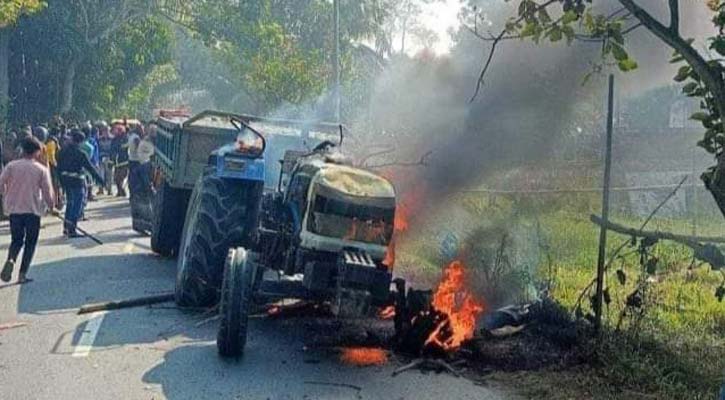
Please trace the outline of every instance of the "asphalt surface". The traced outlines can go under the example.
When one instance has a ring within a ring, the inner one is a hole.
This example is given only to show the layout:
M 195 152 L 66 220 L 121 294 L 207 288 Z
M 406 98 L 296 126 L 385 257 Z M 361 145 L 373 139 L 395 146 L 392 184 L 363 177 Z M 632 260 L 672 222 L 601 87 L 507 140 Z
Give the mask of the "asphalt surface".
M 449 375 L 408 371 L 394 377 L 390 374 L 404 362 L 393 358 L 384 366 L 358 367 L 341 364 L 336 352 L 308 346 L 309 325 L 297 320 L 252 319 L 245 356 L 236 362 L 217 357 L 215 341 L 217 321 L 204 322 L 208 315 L 178 310 L 170 303 L 153 306 L 83 315 L 76 315 L 77 307 L 87 303 L 157 294 L 174 289 L 175 261 L 152 255 L 146 238 L 132 232 L 127 201 L 104 198 L 91 204 L 82 227 L 98 236 L 105 244 L 100 246 L 84 238 L 66 239 L 61 236 L 61 223 L 50 217 L 44 219 L 39 246 L 29 276 L 35 280 L 25 285 L 0 283 L 0 399 L 96 399 L 465 399 L 494 400 L 515 398 L 497 387 L 476 385 L 470 380 Z M 8 223 L 3 221 L 0 225 L 0 256 L 4 259 L 9 241 Z

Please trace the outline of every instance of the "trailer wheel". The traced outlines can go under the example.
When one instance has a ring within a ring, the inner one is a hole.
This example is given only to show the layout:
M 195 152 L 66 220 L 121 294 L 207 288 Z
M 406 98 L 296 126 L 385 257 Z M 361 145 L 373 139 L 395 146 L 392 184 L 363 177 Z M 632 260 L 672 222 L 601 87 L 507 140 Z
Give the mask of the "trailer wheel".
M 256 272 L 256 266 L 253 254 L 240 247 L 230 251 L 225 262 L 220 304 L 220 311 L 221 319 L 217 337 L 217 346 L 219 355 L 223 357 L 238 357 L 242 355 L 246 344 L 248 316 L 253 294 L 253 282 Z
M 170 257 L 178 250 L 180 241 L 190 194 L 188 190 L 173 188 L 167 182 L 163 181 L 158 190 L 154 199 L 153 210 L 151 236 L 151 248 L 154 252 L 163 256 Z
M 239 246 L 247 246 L 256 226 L 259 205 L 264 183 L 225 179 L 215 176 L 215 168 L 207 168 L 199 179 L 190 199 L 179 250 L 175 296 L 178 305 L 186 307 L 206 307 L 214 305 L 218 301 L 223 272 L 224 261 L 229 249 Z

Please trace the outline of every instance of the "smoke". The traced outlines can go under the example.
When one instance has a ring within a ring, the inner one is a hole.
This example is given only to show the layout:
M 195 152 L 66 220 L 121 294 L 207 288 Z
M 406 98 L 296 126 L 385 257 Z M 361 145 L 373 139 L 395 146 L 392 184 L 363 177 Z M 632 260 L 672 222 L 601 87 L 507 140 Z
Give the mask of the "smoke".
M 503 168 L 545 162 L 564 150 L 574 136 L 587 136 L 597 139 L 604 126 L 605 74 L 595 74 L 583 84 L 585 78 L 601 60 L 599 43 L 575 41 L 569 46 L 562 42 L 537 45 L 527 41 L 511 40 L 500 43 L 479 95 L 471 102 L 475 82 L 491 46 L 461 28 L 454 36 L 454 45 L 449 55 L 438 57 L 424 52 L 413 58 L 397 57 L 373 80 L 371 101 L 354 114 L 353 133 L 358 135 L 355 153 L 367 154 L 375 152 L 369 145 L 382 143 L 395 150 L 383 159 L 372 160 L 380 164 L 400 162 L 406 165 L 431 152 L 424 165 L 393 168 L 392 174 L 403 193 L 409 185 L 426 187 L 426 203 L 434 207 L 452 193 L 478 185 L 488 176 Z M 628 49 L 640 65 L 640 70 L 627 74 L 614 71 L 623 95 L 633 95 L 655 86 L 671 83 L 674 67 L 667 63 L 672 51 L 643 27 L 628 34 Z M 693 36 L 702 46 L 705 37 L 711 32 L 710 15 L 702 2 L 686 2 L 681 5 L 681 30 L 685 36 Z M 515 3 L 481 0 L 478 5 L 490 19 L 490 30 L 496 32 L 508 17 L 515 14 Z M 648 10 L 663 21 L 667 19 L 665 1 L 642 1 Z M 610 13 L 618 8 L 618 2 L 598 2 L 595 12 Z
M 412 58 L 395 58 L 372 82 L 371 102 L 361 107 L 353 119 L 354 145 L 351 151 L 363 157 L 385 148 L 394 150 L 369 159 L 369 165 L 401 164 L 383 168 L 383 173 L 392 178 L 411 219 L 410 235 L 428 236 L 434 238 L 426 242 L 438 249 L 452 236 L 459 246 L 475 253 L 471 262 L 485 265 L 485 258 L 475 248 L 488 255 L 507 237 L 512 266 L 511 276 L 533 276 L 538 263 L 539 249 L 531 246 L 533 228 L 530 222 L 515 217 L 499 220 L 489 220 L 461 210 L 452 200 L 460 191 L 477 187 L 501 171 L 523 166 L 546 168 L 548 162 L 586 138 L 597 144 L 604 128 L 605 74 L 596 74 L 583 83 L 595 63 L 600 62 L 600 44 L 577 41 L 568 46 L 564 43 L 538 45 L 518 40 L 501 42 L 479 95 L 471 101 L 475 83 L 490 46 L 463 29 L 456 33 L 450 54 L 440 57 L 424 52 Z M 639 71 L 627 74 L 614 71 L 624 95 L 635 95 L 652 87 L 669 84 L 676 68 L 667 63 L 672 51 L 641 27 L 629 34 L 627 48 L 640 65 Z M 701 44 L 711 31 L 707 9 L 698 2 L 682 3 L 681 31 Z M 515 277 L 507 287 L 496 293 L 488 286 L 480 290 L 488 297 L 496 297 L 501 303 L 530 294 L 531 286 Z M 481 1 L 480 9 L 486 8 L 494 33 L 507 17 L 516 14 L 510 3 Z M 664 20 L 665 2 L 651 1 L 646 4 L 653 14 Z M 443 249 L 416 251 L 444 265 Z M 602 12 L 612 12 L 618 3 L 598 4 Z

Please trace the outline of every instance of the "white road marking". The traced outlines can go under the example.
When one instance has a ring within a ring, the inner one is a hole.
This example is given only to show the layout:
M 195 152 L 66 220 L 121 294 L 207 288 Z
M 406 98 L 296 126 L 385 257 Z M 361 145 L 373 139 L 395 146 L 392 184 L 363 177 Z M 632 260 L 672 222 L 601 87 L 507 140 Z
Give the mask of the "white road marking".
M 74 349 L 72 356 L 77 358 L 86 357 L 89 355 L 93 347 L 96 337 L 104 319 L 106 311 L 101 311 L 91 315 L 91 319 L 86 322 L 85 328 L 80 337 L 77 344 Z

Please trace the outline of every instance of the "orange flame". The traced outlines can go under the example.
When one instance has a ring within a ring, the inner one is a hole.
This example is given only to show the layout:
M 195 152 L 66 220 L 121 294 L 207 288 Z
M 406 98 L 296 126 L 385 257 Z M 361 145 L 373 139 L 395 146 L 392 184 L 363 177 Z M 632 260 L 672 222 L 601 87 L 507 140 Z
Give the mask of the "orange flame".
M 378 317 L 382 319 L 391 319 L 396 316 L 395 315 L 395 307 L 391 305 L 384 308 L 378 313 Z
M 376 242 L 379 241 L 386 236 L 386 231 L 387 229 L 384 221 L 360 220 L 354 217 L 346 233 L 343 237 L 343 240 L 354 241 Z
M 351 347 L 347 348 L 343 348 L 339 359 L 345 364 L 357 366 L 367 366 L 382 365 L 386 363 L 388 358 L 387 354 L 383 349 L 379 348 L 355 347 Z
M 449 317 L 439 324 L 427 339 L 426 345 L 434 344 L 448 351 L 454 350 L 460 347 L 461 343 L 473 337 L 476 325 L 476 319 L 484 310 L 484 304 L 477 300 L 474 296 L 465 286 L 465 267 L 461 261 L 453 261 L 446 268 L 442 279 L 433 297 L 432 306 L 438 311 L 446 314 Z M 447 332 L 443 335 L 444 327 Z
M 394 230 L 392 238 L 388 246 L 383 262 L 391 271 L 394 266 L 396 255 L 396 240 L 399 235 L 408 230 L 409 226 L 409 217 L 410 209 L 407 201 L 401 201 L 397 204 L 394 219 Z

